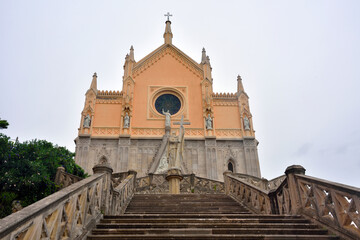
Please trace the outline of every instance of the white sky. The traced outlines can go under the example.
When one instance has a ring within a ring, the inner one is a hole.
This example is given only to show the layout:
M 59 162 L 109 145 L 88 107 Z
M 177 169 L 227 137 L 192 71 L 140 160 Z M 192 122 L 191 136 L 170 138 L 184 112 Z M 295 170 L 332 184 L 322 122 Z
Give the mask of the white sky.
M 1 131 L 14 139 L 18 136 L 20 141 L 35 139 L 45 139 L 74 151 L 75 145 L 73 141 L 77 135 L 85 92 L 89 88 L 93 72 L 98 72 L 98 90 L 121 90 L 124 58 L 133 44 L 137 61 L 162 44 L 165 25 L 164 13 L 172 13 L 173 44 L 200 63 L 202 46 L 206 48 L 213 68 L 214 92 L 236 92 L 236 74 L 242 75 L 245 90 L 250 97 L 250 104 L 257 138 L 260 143 L 258 147 L 262 176 L 269 179 L 282 175 L 288 165 L 299 164 L 305 167 L 308 175 L 360 187 L 360 94 L 360 1 L 339 0 L 265 1 L 109 1 L 71 0 L 61 1 L 10 1 L 0 0 L 0 117 L 9 121 L 9 129 Z

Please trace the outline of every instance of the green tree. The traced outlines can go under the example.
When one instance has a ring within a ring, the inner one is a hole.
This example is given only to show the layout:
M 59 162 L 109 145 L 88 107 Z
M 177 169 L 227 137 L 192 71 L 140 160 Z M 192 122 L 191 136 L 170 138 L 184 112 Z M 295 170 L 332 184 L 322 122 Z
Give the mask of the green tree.
M 6 120 L 1 120 L 1 117 L 0 119 L 0 129 L 7 129 L 7 128 L 9 124 Z
M 11 204 L 13 200 L 20 200 L 23 207 L 33 203 L 55 192 L 58 188 L 54 182 L 55 175 L 58 167 L 63 166 L 67 172 L 81 177 L 85 177 L 84 170 L 74 162 L 74 154 L 65 148 L 53 144 L 44 140 L 34 140 L 21 143 L 17 141 L 15 142 L 10 141 L 10 138 L 3 134 L 0 134 L 0 218 L 5 216 L 11 214 Z

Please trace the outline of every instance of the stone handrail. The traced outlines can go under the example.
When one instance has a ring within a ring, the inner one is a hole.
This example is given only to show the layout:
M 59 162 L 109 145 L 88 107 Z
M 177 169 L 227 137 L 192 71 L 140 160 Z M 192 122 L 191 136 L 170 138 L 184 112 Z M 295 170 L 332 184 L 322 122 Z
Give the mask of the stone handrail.
M 73 184 L 27 207 L 0 220 L 0 239 L 9 240 L 22 239 L 20 240 L 47 239 L 83 239 L 87 234 L 104 214 L 116 215 L 124 212 L 134 193 L 134 189 L 136 176 L 136 171 L 131 171 L 112 175 L 112 170 L 108 163 L 97 164 L 93 169 L 94 175 Z M 118 178 L 123 179 L 118 185 Z M 111 180 L 117 179 L 115 183 Z
M 193 174 L 186 174 L 181 176 L 184 178 L 180 181 L 180 193 L 190 193 L 188 194 L 195 193 L 201 194 L 213 193 L 211 194 L 218 193 L 224 193 L 224 183 L 219 181 L 198 177 Z M 165 194 L 169 193 L 169 184 L 166 178 L 166 174 L 149 174 L 148 176 L 136 179 L 136 194 Z
M 253 176 L 245 174 L 237 173 L 231 173 L 231 175 L 236 177 L 242 180 L 243 181 L 247 182 L 254 186 L 258 187 L 261 189 L 271 191 L 269 190 L 275 189 L 281 184 L 286 177 L 285 175 L 280 176 L 271 180 L 268 180 L 264 178 L 260 178 Z
M 360 189 L 353 187 L 320 179 L 304 175 L 305 169 L 301 172 L 294 172 L 287 173 L 288 177 L 288 181 L 276 190 L 276 201 L 280 211 L 279 212 L 283 214 L 301 214 L 329 227 L 334 230 L 338 234 L 345 238 L 356 239 L 360 239 Z
M 57 185 L 62 189 L 71 185 L 72 184 L 82 180 L 83 178 L 80 177 L 66 172 L 64 167 L 58 167 L 57 170 L 54 183 Z
M 360 239 L 360 189 L 304 175 L 306 170 L 302 167 L 294 164 L 286 169 L 286 178 L 281 180 L 281 182 L 277 189 L 263 189 L 251 183 L 252 181 L 245 180 L 244 177 L 239 178 L 237 174 L 233 174 L 229 172 L 224 172 L 225 189 L 225 193 L 245 205 L 255 213 L 268 214 L 287 214 L 291 215 L 300 214 L 315 221 L 345 239 Z
M 271 201 L 269 195 L 269 191 L 260 188 L 249 183 L 238 177 L 233 175 L 229 172 L 224 172 L 225 193 L 235 199 L 236 201 L 240 202 L 256 213 L 263 214 L 271 214 L 272 212 L 271 205 Z
M 87 229 L 91 228 L 101 216 L 101 201 L 104 196 L 102 189 L 107 175 L 103 173 L 99 173 L 74 184 L 51 195 L 27 207 L 0 220 L 0 239 L 12 240 L 17 239 L 29 240 L 36 239 L 62 239 L 71 238 L 69 239 L 80 238 L 85 234 Z
M 122 182 L 130 175 L 135 173 L 135 174 L 137 173 L 133 171 L 129 171 L 127 172 L 122 172 L 116 173 L 112 173 L 111 179 L 113 188 L 115 188 Z
M 113 215 L 117 215 L 122 214 L 125 212 L 126 208 L 127 207 L 135 192 L 136 176 L 136 172 L 134 171 L 129 171 L 126 178 L 122 180 L 120 184 L 115 187 L 112 187 L 111 192 L 112 192 L 111 201 L 111 206 L 110 213 Z

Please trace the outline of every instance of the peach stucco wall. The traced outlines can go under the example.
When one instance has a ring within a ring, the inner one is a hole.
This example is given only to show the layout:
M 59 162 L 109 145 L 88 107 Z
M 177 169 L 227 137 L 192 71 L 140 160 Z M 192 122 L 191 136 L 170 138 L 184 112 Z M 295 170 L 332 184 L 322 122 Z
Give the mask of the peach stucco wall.
M 119 104 L 105 104 L 97 103 L 95 106 L 95 114 L 93 122 L 93 127 L 120 127 L 121 113 L 121 105 Z
M 239 107 L 237 105 L 235 106 L 214 106 L 215 126 L 217 128 L 241 128 L 240 115 L 239 111 Z

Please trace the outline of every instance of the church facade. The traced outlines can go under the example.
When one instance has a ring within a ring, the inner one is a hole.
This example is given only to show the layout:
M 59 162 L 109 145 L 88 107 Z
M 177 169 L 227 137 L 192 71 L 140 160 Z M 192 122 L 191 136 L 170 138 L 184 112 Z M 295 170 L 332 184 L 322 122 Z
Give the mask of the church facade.
M 213 88 L 212 69 L 209 58 L 203 48 L 201 62 L 196 62 L 172 44 L 171 22 L 167 20 L 165 25 L 164 44 L 159 47 L 139 61 L 135 61 L 133 46 L 125 59 L 122 91 L 101 91 L 97 89 L 97 76 L 95 72 L 89 89 L 86 93 L 85 105 L 81 115 L 81 121 L 76 140 L 76 163 L 85 169 L 88 173 L 92 173 L 92 167 L 99 162 L 108 162 L 116 173 L 135 169 L 139 177 L 145 176 L 149 173 L 161 173 L 167 170 L 169 159 L 169 141 L 179 134 L 180 124 L 185 127 L 183 154 L 181 165 L 181 170 L 183 174 L 193 173 L 201 177 L 219 180 L 223 180 L 223 172 L 227 170 L 260 177 L 260 171 L 257 148 L 258 142 L 255 137 L 248 97 L 244 89 L 241 77 L 237 76 L 237 91 L 233 93 L 214 93 Z

